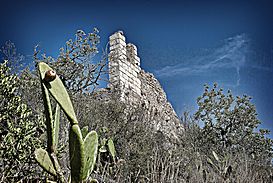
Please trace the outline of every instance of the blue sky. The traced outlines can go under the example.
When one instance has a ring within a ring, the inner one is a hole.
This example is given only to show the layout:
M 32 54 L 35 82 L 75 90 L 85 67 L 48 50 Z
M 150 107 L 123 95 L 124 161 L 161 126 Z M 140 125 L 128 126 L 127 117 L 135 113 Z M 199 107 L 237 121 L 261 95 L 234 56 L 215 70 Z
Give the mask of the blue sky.
M 33 52 L 33 48 L 37 43 L 47 55 L 56 56 L 60 47 L 64 45 L 66 40 L 73 37 L 76 30 L 82 29 L 87 32 L 96 27 L 100 30 L 101 42 L 101 49 L 106 45 L 109 35 L 118 30 L 123 30 L 129 42 L 136 44 L 141 58 L 141 65 L 145 70 L 153 73 L 159 80 L 166 92 L 168 97 L 178 114 L 181 114 L 183 110 L 196 110 L 195 100 L 203 91 L 203 86 L 206 82 L 211 85 L 216 82 L 226 90 L 230 88 L 235 95 L 247 94 L 253 97 L 252 101 L 256 105 L 259 117 L 263 123 L 262 127 L 269 128 L 273 131 L 273 96 L 273 4 L 268 1 L 220 1 L 193 0 L 189 1 L 158 1 L 152 0 L 140 1 L 123 1 L 119 0 L 105 1 L 36 1 L 2 0 L 0 8 L 0 46 L 7 40 L 11 40 L 16 44 L 18 51 L 26 56 L 30 60 Z

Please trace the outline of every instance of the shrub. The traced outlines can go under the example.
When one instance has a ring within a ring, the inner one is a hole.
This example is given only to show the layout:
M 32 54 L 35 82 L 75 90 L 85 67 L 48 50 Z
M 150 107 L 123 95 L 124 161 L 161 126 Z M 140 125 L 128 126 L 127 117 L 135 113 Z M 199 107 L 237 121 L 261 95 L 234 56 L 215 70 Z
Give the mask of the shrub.
M 27 179 L 31 177 L 39 177 L 39 171 L 34 160 L 33 153 L 35 148 L 41 146 L 41 142 L 38 137 L 43 133 L 44 127 L 40 120 L 38 116 L 33 115 L 31 110 L 29 109 L 27 105 L 22 102 L 21 98 L 17 92 L 18 86 L 18 80 L 17 76 L 9 73 L 9 69 L 7 66 L 7 61 L 6 61 L 0 65 L 0 105 L 1 103 L 0 112 L 0 158 L 0 163 L 1 181 L 8 182 L 15 182 L 23 179 Z

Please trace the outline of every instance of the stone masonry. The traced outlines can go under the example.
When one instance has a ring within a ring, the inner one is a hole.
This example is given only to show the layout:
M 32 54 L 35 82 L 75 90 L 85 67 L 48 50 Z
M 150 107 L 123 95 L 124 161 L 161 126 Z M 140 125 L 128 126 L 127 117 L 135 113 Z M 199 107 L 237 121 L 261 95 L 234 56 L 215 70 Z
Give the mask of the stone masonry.
M 110 36 L 109 71 L 109 88 L 113 91 L 119 91 L 120 101 L 139 106 L 143 108 L 143 112 L 149 117 L 147 119 L 154 129 L 153 131 L 163 133 L 167 137 L 173 142 L 177 141 L 179 139 L 179 135 L 183 132 L 183 128 L 180 121 L 170 103 L 168 102 L 167 97 L 158 80 L 152 74 L 148 73 L 141 69 L 140 64 L 140 59 L 137 54 L 137 47 L 130 43 L 126 44 L 125 37 L 122 31 L 119 31 Z
M 121 100 L 124 100 L 127 91 L 132 91 L 135 95 L 140 96 L 141 94 L 141 83 L 138 75 L 141 69 L 140 66 L 140 59 L 137 55 L 137 50 L 136 46 L 130 43 L 126 44 L 124 35 L 122 31 L 118 31 L 110 37 L 110 43 L 109 66 L 109 78 L 110 84 L 113 87 L 120 89 L 121 93 Z

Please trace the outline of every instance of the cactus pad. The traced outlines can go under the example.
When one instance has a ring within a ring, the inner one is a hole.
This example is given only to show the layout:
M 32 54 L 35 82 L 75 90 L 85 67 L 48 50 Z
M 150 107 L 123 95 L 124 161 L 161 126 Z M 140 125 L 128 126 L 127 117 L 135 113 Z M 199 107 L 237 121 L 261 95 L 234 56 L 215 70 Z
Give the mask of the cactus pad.
M 37 149 L 36 149 L 34 153 L 35 154 L 35 158 L 36 160 L 43 169 L 50 174 L 54 176 L 57 176 L 56 171 L 52 162 L 49 156 L 47 151 L 41 148 Z
M 72 182 L 78 182 L 82 180 L 83 180 L 83 173 L 85 161 L 84 158 L 84 146 L 80 129 L 78 125 L 76 124 L 72 126 L 71 126 L 69 134 L 69 150 L 70 158 L 71 174 L 71 178 Z
M 96 132 L 97 131 L 92 131 L 88 133 L 84 140 L 85 159 L 84 178 L 83 176 L 84 180 L 88 177 L 93 170 L 96 162 L 96 160 L 98 149 L 98 136 Z
M 53 97 L 58 103 L 65 113 L 69 119 L 69 120 L 71 123 L 71 125 L 76 124 L 78 123 L 76 117 L 72 104 L 72 103 L 66 90 L 60 78 L 59 78 L 57 74 L 56 77 L 53 81 L 49 82 L 48 82 L 44 80 L 45 76 L 45 73 L 49 70 L 53 70 L 48 65 L 42 62 L 38 63 L 40 74 L 41 79 L 48 90 Z

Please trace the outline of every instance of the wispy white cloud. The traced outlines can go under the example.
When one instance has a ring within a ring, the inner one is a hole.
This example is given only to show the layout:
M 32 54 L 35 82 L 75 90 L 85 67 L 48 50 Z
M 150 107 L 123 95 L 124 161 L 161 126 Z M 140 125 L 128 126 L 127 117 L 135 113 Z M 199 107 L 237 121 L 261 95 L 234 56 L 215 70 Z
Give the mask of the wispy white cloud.
M 245 34 L 241 34 L 224 40 L 223 44 L 217 48 L 215 48 L 206 55 L 202 54 L 193 56 L 188 60 L 183 62 L 183 63 L 171 66 L 167 66 L 161 69 L 155 71 L 155 74 L 159 77 L 170 77 L 180 75 L 178 76 L 184 75 L 182 76 L 193 75 L 199 75 L 210 74 L 217 69 L 218 70 L 233 68 L 237 76 L 236 86 L 240 86 L 240 68 L 245 64 L 246 60 L 246 54 L 248 50 L 249 40 Z

